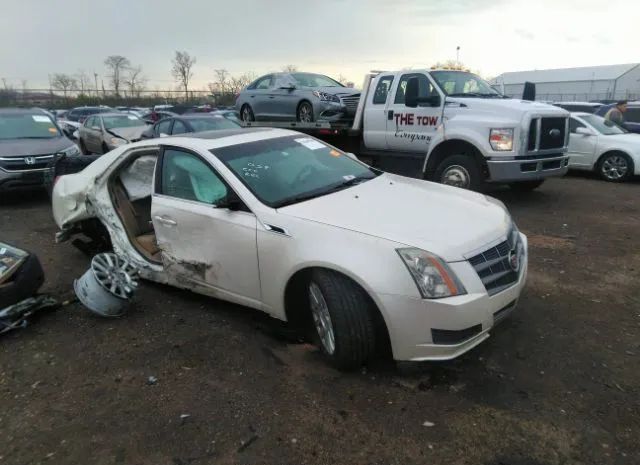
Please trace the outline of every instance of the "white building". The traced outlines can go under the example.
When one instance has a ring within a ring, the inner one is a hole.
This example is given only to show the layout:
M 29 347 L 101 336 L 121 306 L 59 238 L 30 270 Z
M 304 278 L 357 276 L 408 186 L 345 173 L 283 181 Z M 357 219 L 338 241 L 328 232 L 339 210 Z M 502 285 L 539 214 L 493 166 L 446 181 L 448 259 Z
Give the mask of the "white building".
M 512 97 L 521 97 L 525 81 L 536 83 L 536 99 L 548 101 L 582 101 L 605 100 L 635 100 L 640 99 L 640 63 L 559 69 L 537 70 L 504 73 L 491 80 L 491 84 L 497 89 Z

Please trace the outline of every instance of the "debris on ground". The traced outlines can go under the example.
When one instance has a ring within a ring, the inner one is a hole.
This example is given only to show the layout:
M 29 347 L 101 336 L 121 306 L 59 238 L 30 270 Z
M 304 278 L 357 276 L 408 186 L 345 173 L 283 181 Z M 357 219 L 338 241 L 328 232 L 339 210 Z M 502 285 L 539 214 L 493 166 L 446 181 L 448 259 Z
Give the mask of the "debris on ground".
M 58 301 L 51 297 L 44 295 L 32 297 L 0 310 L 0 334 L 16 329 L 25 328 L 28 324 L 29 318 L 33 316 L 37 311 L 45 309 L 51 309 L 59 307 Z
M 424 423 L 423 421 L 423 426 L 427 427 L 431 427 L 435 426 L 435 423 L 433 423 L 429 421 L 425 421 Z
M 37 256 L 26 251 L 5 243 L 0 242 L 0 302 L 3 308 L 15 304 L 35 295 L 44 282 L 44 272 Z
M 82 277 L 74 281 L 74 289 L 77 297 L 90 311 L 104 317 L 118 317 L 124 314 L 133 295 L 138 286 L 137 277 L 137 270 L 129 261 L 122 258 L 113 253 L 103 253 L 95 256 L 92 260 L 90 268 L 84 273 Z
M 157 384 L 158 379 L 154 376 L 149 376 L 147 380 L 147 384 L 149 385 L 153 385 Z
M 248 448 L 248 447 L 258 439 L 258 434 L 254 434 L 251 436 L 246 440 L 241 441 L 239 448 L 238 447 L 237 452 L 241 452 Z

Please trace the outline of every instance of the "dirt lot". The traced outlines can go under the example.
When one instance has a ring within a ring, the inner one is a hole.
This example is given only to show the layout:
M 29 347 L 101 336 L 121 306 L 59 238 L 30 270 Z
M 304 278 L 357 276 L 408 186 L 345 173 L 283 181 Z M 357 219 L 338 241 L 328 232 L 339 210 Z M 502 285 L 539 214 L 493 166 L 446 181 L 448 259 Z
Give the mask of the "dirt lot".
M 275 336 L 267 318 L 251 310 L 166 287 L 145 283 L 130 314 L 119 320 L 102 320 L 75 304 L 44 316 L 27 329 L 4 336 L 0 342 L 0 464 L 220 464 L 243 463 L 294 464 L 461 464 L 514 465 L 571 464 L 640 464 L 640 248 L 637 244 L 640 227 L 640 184 L 612 185 L 587 176 L 572 176 L 548 182 L 538 191 L 518 199 L 507 190 L 494 194 L 505 202 L 530 241 L 530 279 L 518 310 L 477 349 L 454 362 L 420 364 L 401 374 L 387 360 L 352 374 L 342 374 L 326 366 L 313 346 L 289 343 Z M 90 260 L 68 244 L 53 244 L 55 230 L 46 195 L 5 197 L 0 208 L 0 237 L 37 253 L 48 275 L 44 290 L 58 296 L 69 295 L 72 280 L 84 272 Z M 148 385 L 148 376 L 156 376 L 158 384 Z

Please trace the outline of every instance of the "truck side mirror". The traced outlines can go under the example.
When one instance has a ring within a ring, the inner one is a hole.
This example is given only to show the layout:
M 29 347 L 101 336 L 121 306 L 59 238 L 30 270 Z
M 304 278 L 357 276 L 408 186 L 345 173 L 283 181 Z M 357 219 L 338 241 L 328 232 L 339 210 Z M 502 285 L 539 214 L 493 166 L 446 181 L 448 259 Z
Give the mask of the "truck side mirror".
M 589 129 L 585 127 L 577 127 L 574 133 L 586 136 L 590 136 L 594 135 L 592 131 Z
M 535 83 L 526 81 L 524 84 L 524 88 L 523 93 L 522 100 L 529 101 L 535 101 L 536 95 L 536 87 Z
M 412 108 L 416 108 L 418 106 L 419 84 L 417 77 L 412 77 L 407 80 L 405 91 L 405 106 Z

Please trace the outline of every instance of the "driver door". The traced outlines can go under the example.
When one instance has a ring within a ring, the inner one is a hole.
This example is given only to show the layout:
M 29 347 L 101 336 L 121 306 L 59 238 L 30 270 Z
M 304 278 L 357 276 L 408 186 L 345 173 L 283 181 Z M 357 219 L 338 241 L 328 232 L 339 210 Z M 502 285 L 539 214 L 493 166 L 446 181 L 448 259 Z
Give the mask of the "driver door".
M 595 160 L 595 155 L 598 137 L 593 129 L 588 127 L 574 117 L 570 117 L 569 126 L 570 135 L 569 140 L 568 153 L 570 157 L 570 166 L 576 168 L 591 169 Z M 577 128 L 587 128 L 592 131 L 594 135 L 577 134 Z
M 250 211 L 235 211 L 217 207 L 227 196 L 231 189 L 206 160 L 198 154 L 174 147 L 164 147 L 158 163 L 152 205 L 152 219 L 158 245 L 162 252 L 162 262 L 170 280 L 181 287 L 199 286 L 197 291 L 259 309 L 261 299 L 256 238 L 257 219 Z
M 387 149 L 400 152 L 412 152 L 427 153 L 432 137 L 442 123 L 444 98 L 440 98 L 440 106 L 435 107 L 419 104 L 416 108 L 406 107 L 405 102 L 405 93 L 407 82 L 410 78 L 417 78 L 419 83 L 419 99 L 440 94 L 428 76 L 423 73 L 404 73 L 393 85 L 393 92 L 386 109 L 386 133 Z

